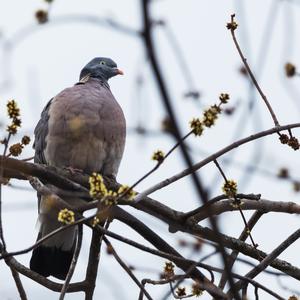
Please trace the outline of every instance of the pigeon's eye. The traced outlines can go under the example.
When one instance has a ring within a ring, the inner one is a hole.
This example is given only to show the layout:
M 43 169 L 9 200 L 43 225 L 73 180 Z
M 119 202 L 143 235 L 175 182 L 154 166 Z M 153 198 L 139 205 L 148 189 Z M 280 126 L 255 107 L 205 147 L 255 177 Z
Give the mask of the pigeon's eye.
M 100 61 L 101 66 L 102 65 L 106 65 L 106 62 L 104 61 Z

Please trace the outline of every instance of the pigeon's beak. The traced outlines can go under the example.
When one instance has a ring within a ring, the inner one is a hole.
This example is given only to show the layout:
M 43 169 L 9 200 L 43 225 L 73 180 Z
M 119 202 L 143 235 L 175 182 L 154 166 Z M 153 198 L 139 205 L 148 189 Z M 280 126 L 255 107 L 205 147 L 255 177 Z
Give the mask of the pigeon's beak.
M 115 68 L 116 75 L 124 75 L 124 73 L 121 69 L 117 68 Z
M 117 74 L 122 75 L 124 75 L 124 73 L 121 69 L 117 69 Z

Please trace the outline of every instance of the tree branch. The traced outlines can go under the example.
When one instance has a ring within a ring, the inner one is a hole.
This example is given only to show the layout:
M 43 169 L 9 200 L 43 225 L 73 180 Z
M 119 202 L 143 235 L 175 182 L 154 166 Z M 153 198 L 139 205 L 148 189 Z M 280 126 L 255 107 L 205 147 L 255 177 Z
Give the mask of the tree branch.
M 256 249 L 251 246 L 250 245 L 232 237 L 222 234 L 222 237 L 225 247 L 235 250 L 245 255 L 253 258 L 257 260 L 262 261 L 260 260 L 268 255 L 264 252 Z M 300 269 L 283 260 L 275 259 L 269 264 L 274 268 L 281 271 L 298 280 L 300 280 Z M 203 237 L 214 242 L 214 238 L 213 234 L 209 228 L 200 226 L 201 225 L 194 225 L 196 226 L 187 227 L 185 231 L 186 232 Z
M 260 273 L 268 266 L 272 264 L 272 263 L 275 259 L 277 257 L 293 243 L 298 239 L 300 238 L 300 229 L 298 229 L 292 234 L 283 242 L 277 247 L 268 255 L 255 267 L 245 275 L 245 277 L 253 279 L 255 277 Z M 235 284 L 238 290 L 244 287 L 246 283 L 242 281 L 240 281 Z M 232 292 L 233 291 L 229 290 L 228 295 L 232 295 L 230 296 L 233 297 Z
M 37 273 L 29 269 L 23 265 L 19 263 L 16 259 L 12 257 L 8 257 L 5 262 L 11 267 L 15 269 L 16 271 L 29 278 L 49 289 L 56 292 L 61 292 L 63 285 L 52 281 Z M 69 285 L 68 289 L 68 293 L 83 291 L 84 291 L 86 287 L 86 283 L 84 282 L 77 282 L 79 283 L 74 283 Z
M 216 288 L 216 286 L 212 283 L 198 270 L 194 267 L 190 271 L 191 263 L 186 260 L 173 248 L 148 227 L 136 218 L 118 207 L 114 207 L 112 211 L 112 216 L 117 219 L 126 224 L 140 234 L 149 242 L 159 250 L 152 252 L 148 247 L 143 247 L 143 250 L 170 259 L 180 268 L 186 272 L 188 272 L 193 279 L 203 283 L 209 293 L 219 299 L 223 297 L 222 292 Z M 167 257 L 163 254 L 172 254 Z M 142 250 L 142 246 L 138 248 Z M 179 260 L 173 258 L 181 258 Z
M 147 298 L 147 299 L 152 300 L 154 300 L 153 299 L 136 277 L 131 270 L 124 262 L 119 256 L 108 239 L 104 236 L 103 239 L 109 249 L 116 260 L 125 271 L 132 279 Z
M 80 253 L 82 242 L 83 230 L 82 225 L 79 225 L 78 228 L 77 238 L 76 245 L 72 260 L 69 270 L 62 288 L 59 300 L 63 300 L 67 291 L 76 266 L 78 258 Z
M 170 227 L 171 232 L 181 231 L 197 235 L 201 235 L 201 237 L 212 241 L 215 241 L 210 229 L 197 225 L 186 223 L 182 223 L 182 217 L 184 214 L 178 211 L 172 209 L 163 204 L 146 196 L 143 200 L 132 204 L 132 206 L 157 218 L 168 224 Z M 10 158 L 4 158 L 7 162 L 6 167 L 8 166 L 13 167 L 11 174 L 18 178 L 23 170 L 26 175 L 38 175 L 42 177 L 41 179 L 48 179 L 51 184 L 57 183 L 62 188 L 64 188 L 63 183 L 67 182 L 68 187 L 72 188 L 67 181 L 63 178 L 57 181 L 55 178 L 62 177 L 62 173 L 67 178 L 72 178 L 75 182 L 87 188 L 89 186 L 88 181 L 88 176 L 76 173 L 72 175 L 65 170 L 57 169 L 59 176 L 53 171 L 48 171 L 53 169 L 53 168 L 46 166 L 25 162 Z M 259 260 L 260 257 L 266 257 L 265 253 L 261 251 L 253 249 L 253 247 L 234 238 L 226 235 L 221 235 L 226 247 L 240 252 L 246 255 Z M 300 279 L 300 271 L 299 269 L 284 261 L 276 259 L 271 265 L 273 267 L 297 279 Z M 116 188 L 120 185 L 116 182 L 108 181 L 108 187 L 112 189 Z M 299 127 L 300 123 L 285 126 L 279 130 L 283 130 L 287 127 Z M 268 131 L 274 133 L 278 129 L 274 128 Z M 264 132 L 258 134 L 264 136 L 267 131 L 264 131 Z M 5 173 L 8 169 L 4 169 Z
M 253 134 L 245 138 L 239 139 L 241 140 L 236 141 L 211 155 L 206 157 L 205 159 L 195 164 L 194 164 L 192 168 L 188 168 L 158 183 L 147 189 L 135 197 L 135 201 L 137 202 L 154 192 L 167 186 L 183 178 L 184 177 L 189 175 L 198 170 L 209 163 L 213 161 L 221 156 L 242 145 L 263 137 L 286 130 L 294 128 L 300 127 L 300 123 L 296 123 L 292 124 L 276 127 Z
M 93 295 L 96 284 L 95 284 L 97 276 L 98 266 L 99 266 L 100 254 L 101 236 L 96 230 L 92 230 L 92 237 L 90 246 L 90 250 L 87 269 L 86 274 L 85 282 L 87 286 L 85 290 L 85 299 L 87 300 L 91 300 L 93 299 Z
M 19 295 L 21 300 L 27 300 L 27 296 L 25 290 L 23 286 L 19 275 L 17 271 L 12 267 L 10 267 L 11 272 L 13 277 L 16 284 L 17 289 L 19 293 Z
M 243 210 L 255 210 L 259 211 L 263 213 L 273 212 L 277 212 L 293 214 L 300 214 L 300 205 L 293 202 L 277 201 L 272 201 L 263 199 L 257 200 L 240 199 L 241 203 L 240 208 Z M 233 211 L 237 211 L 239 209 L 234 204 L 232 200 L 225 200 L 217 202 L 211 205 L 211 209 L 216 216 L 225 212 Z M 204 209 L 203 211 L 197 214 L 190 219 L 193 222 L 198 223 L 203 220 L 207 218 L 207 213 Z
M 246 58 L 245 58 L 239 45 L 234 32 L 236 30 L 232 27 L 231 26 L 230 30 L 233 40 L 233 41 L 241 59 L 253 83 L 253 84 L 256 88 L 268 109 L 271 116 L 273 120 L 275 126 L 279 127 L 279 123 L 271 105 L 270 104 L 267 98 L 263 92 L 251 70 Z M 236 22 L 234 20 L 235 14 L 231 15 L 231 24 Z
M 263 214 L 262 212 L 255 211 L 252 216 L 248 222 L 247 227 L 246 226 L 239 237 L 239 240 L 244 241 L 246 240 L 249 234 L 248 235 L 248 230 L 252 230 Z M 239 253 L 239 252 L 235 250 L 230 254 L 229 259 L 229 263 L 231 267 L 233 266 Z M 225 272 L 223 272 L 218 286 L 220 288 L 223 290 L 226 284 L 227 279 L 226 276 Z

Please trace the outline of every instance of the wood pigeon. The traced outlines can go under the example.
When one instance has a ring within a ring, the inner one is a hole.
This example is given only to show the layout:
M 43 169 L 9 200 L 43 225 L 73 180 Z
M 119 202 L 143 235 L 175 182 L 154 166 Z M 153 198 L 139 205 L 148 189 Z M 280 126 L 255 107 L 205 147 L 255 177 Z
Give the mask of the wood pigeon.
M 98 57 L 90 61 L 82 70 L 80 74 L 80 81 L 72 87 L 66 88 L 48 102 L 34 131 L 35 137 L 34 147 L 35 151 L 34 162 L 51 166 L 79 169 L 88 174 L 95 172 L 108 176 L 116 177 L 124 149 L 126 133 L 126 125 L 124 116 L 121 108 L 110 91 L 108 80 L 115 75 L 123 74 L 114 61 L 108 58 Z M 59 279 L 65 279 L 73 256 L 76 241 L 77 227 L 72 227 L 52 237 L 33 250 L 30 262 L 30 269 L 46 277 L 51 275 Z M 38 195 L 39 201 L 39 221 L 40 225 L 38 239 L 39 239 L 62 225 L 58 221 L 58 211 L 45 196 Z M 77 200 L 69 196 L 62 199 L 71 205 L 77 204 Z

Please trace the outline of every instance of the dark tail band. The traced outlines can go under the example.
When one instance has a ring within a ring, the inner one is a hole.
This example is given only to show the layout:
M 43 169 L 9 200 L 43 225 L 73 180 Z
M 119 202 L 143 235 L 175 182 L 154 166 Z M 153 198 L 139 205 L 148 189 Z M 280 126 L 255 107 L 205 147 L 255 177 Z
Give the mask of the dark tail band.
M 47 247 L 42 245 L 34 249 L 32 255 L 30 262 L 30 269 L 36 272 L 45 277 L 47 277 L 51 275 L 59 279 L 64 280 L 68 272 L 72 259 L 74 251 L 74 247 L 69 251 L 64 251 L 58 248 L 54 247 Z

